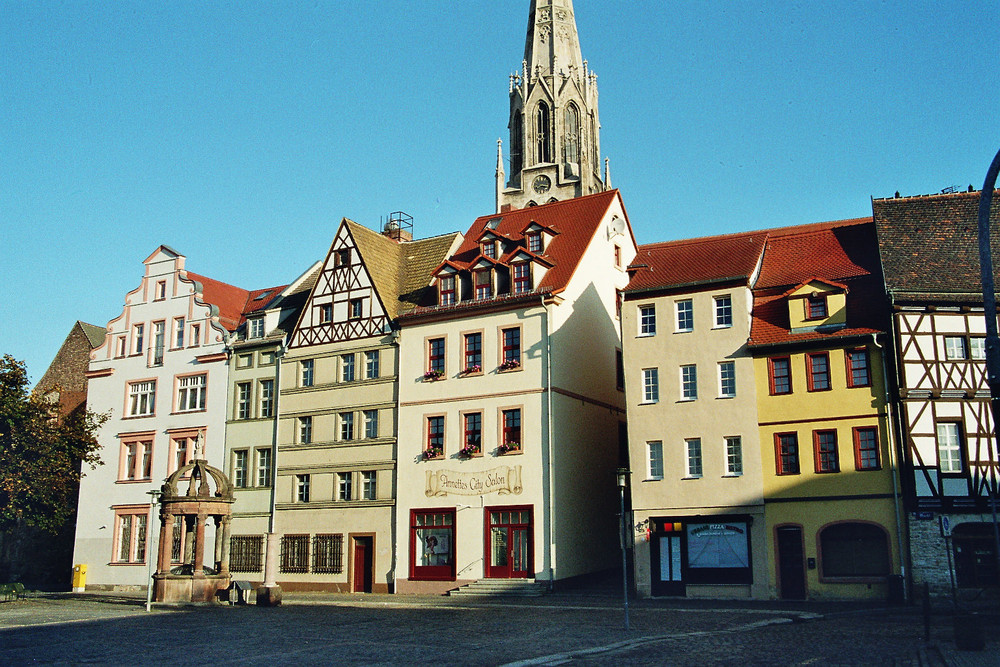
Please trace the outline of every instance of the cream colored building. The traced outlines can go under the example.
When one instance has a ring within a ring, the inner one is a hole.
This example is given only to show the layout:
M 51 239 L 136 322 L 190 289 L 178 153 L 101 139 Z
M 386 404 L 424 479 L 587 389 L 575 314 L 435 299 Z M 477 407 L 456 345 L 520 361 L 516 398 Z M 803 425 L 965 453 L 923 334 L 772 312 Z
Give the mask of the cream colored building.
M 636 588 L 640 595 L 732 598 L 767 597 L 767 553 L 753 361 L 747 351 L 752 305 L 751 286 L 758 273 L 766 232 L 642 245 L 630 268 L 631 281 L 624 294 L 621 320 L 627 402 Z
M 347 219 L 343 220 L 288 341 L 278 378 L 279 391 L 274 530 L 281 536 L 277 579 L 283 590 L 331 590 L 349 592 L 392 592 L 393 521 L 396 509 L 396 472 L 398 349 L 392 321 L 419 301 L 429 287 L 431 270 L 449 254 L 461 236 L 456 233 L 413 242 L 400 217 L 381 235 Z
M 618 191 L 478 218 L 461 244 L 434 272 L 436 304 L 400 316 L 399 434 L 395 577 L 397 592 L 441 592 L 478 579 L 563 580 L 615 566 L 619 548 L 616 536 L 618 495 L 614 473 L 619 461 L 619 440 L 624 429 L 624 395 L 615 385 L 618 338 L 616 295 L 629 281 L 625 268 L 635 254 L 635 244 Z

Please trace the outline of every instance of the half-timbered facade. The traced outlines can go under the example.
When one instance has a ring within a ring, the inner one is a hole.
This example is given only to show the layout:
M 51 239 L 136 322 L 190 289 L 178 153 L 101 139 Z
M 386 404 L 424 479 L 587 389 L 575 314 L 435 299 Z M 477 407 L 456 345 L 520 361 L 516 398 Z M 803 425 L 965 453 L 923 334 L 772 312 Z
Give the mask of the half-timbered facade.
M 873 207 L 886 285 L 891 306 L 899 405 L 898 430 L 904 453 L 902 471 L 910 536 L 913 583 L 928 583 L 935 594 L 949 594 L 952 580 L 962 593 L 974 594 L 984 587 L 997 587 L 998 573 L 989 497 L 996 495 L 998 458 L 985 373 L 985 314 L 983 310 L 977 231 L 979 192 L 873 200 Z M 991 223 L 994 262 L 1000 254 L 996 236 L 1000 230 L 1000 205 L 994 196 Z
M 157 490 L 164 479 L 192 459 L 197 441 L 202 443 L 205 458 L 214 466 L 222 467 L 228 390 L 226 340 L 239 325 L 249 292 L 187 271 L 184 256 L 163 245 L 144 260 L 144 273 L 140 285 L 125 296 L 123 313 L 108 323 L 105 341 L 91 353 L 87 402 L 91 410 L 112 415 L 100 430 L 101 457 L 106 463 L 82 478 L 73 562 L 88 565 L 87 586 L 145 585 L 153 522 L 150 512 L 151 491 Z M 186 536 L 180 521 L 173 535 L 172 561 L 184 565 Z M 215 528 L 209 525 L 209 540 Z
M 412 242 L 394 228 L 381 235 L 345 218 L 340 225 L 293 329 L 276 378 L 279 390 L 274 527 L 280 538 L 277 580 L 285 590 L 331 590 L 349 592 L 392 592 L 393 519 L 395 510 L 398 350 L 393 322 L 398 315 L 418 304 L 430 287 L 431 271 L 450 253 L 461 236 L 452 234 Z
M 883 356 L 889 342 L 874 227 L 869 218 L 770 230 L 759 276 L 754 286 L 754 303 L 749 348 L 754 357 L 766 528 L 770 540 L 768 582 L 771 595 L 784 599 L 899 597 L 905 540 L 896 482 Z

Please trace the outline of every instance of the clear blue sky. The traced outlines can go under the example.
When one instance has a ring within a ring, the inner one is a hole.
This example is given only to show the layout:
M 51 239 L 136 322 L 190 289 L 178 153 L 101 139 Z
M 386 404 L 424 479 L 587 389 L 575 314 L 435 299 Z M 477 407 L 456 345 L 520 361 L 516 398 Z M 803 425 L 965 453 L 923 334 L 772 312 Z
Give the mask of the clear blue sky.
M 492 212 L 496 138 L 506 138 L 508 75 L 522 59 L 529 0 L 329 2 L 108 2 L 0 0 L 0 269 L 3 278 L 0 352 L 26 360 L 32 379 L 38 380 L 77 318 L 100 326 L 120 314 L 125 293 L 139 285 L 143 259 L 161 243 L 186 254 L 188 269 L 250 289 L 288 282 L 325 253 L 342 216 L 375 228 L 390 211 L 412 214 L 418 238 L 466 228 L 476 216 Z M 871 197 L 933 193 L 950 186 L 979 188 L 1000 142 L 1000 5 L 994 0 L 956 2 L 924 0 L 769 2 L 575 0 L 583 54 L 599 77 L 602 147 L 640 243 L 869 215 Z

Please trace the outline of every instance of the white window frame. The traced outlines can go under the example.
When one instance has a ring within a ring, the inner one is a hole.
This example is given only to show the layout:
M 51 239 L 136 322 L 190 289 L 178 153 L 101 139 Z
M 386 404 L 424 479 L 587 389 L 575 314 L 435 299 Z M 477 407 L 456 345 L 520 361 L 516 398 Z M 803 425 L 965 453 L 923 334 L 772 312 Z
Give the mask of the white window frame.
M 300 387 L 310 387 L 314 386 L 315 380 L 315 360 L 311 359 L 307 359 L 300 362 Z
M 718 363 L 718 394 L 719 398 L 732 398 L 736 396 L 736 372 L 735 361 L 731 360 L 727 360 Z
M 983 361 L 986 357 L 986 341 L 985 337 L 979 336 L 972 336 L 969 340 L 969 352 L 971 360 Z
M 356 369 L 356 361 L 354 352 L 340 355 L 341 374 L 340 377 L 342 382 L 351 382 L 355 381 L 357 376 Z
M 719 295 L 714 298 L 715 328 L 729 328 L 733 326 L 733 308 L 731 295 Z
M 349 501 L 353 500 L 353 473 L 349 472 L 343 472 L 337 474 L 338 480 L 338 493 L 337 497 L 339 501 Z
M 966 360 L 969 358 L 968 353 L 968 346 L 964 336 L 959 335 L 955 336 L 944 336 L 945 360 Z
M 366 439 L 373 439 L 378 438 L 378 409 L 369 409 L 363 411 L 364 433 Z
M 686 364 L 680 366 L 680 396 L 682 401 L 694 401 L 698 399 L 697 366 L 694 364 Z
M 687 478 L 699 478 L 703 477 L 704 468 L 702 444 L 700 438 L 689 438 L 685 440 L 685 466 Z
M 726 456 L 726 476 L 730 477 L 743 476 L 743 471 L 742 440 L 741 436 L 725 436 Z
M 128 383 L 129 403 L 129 417 L 137 417 L 154 416 L 155 410 L 156 380 L 148 380 Z
M 378 379 L 380 372 L 380 351 L 378 350 L 365 351 L 365 375 L 366 379 Z
M 264 447 L 255 449 L 254 477 L 257 487 L 270 487 L 273 480 L 273 453 L 271 447 Z
M 362 495 L 361 499 L 366 500 L 377 500 L 377 471 L 371 470 L 369 471 L 362 471 L 361 475 L 362 477 Z
M 647 441 L 647 479 L 654 480 L 662 480 L 664 476 L 664 465 L 662 441 Z
M 643 337 L 650 337 L 656 335 L 656 312 L 655 305 L 649 304 L 638 306 L 637 310 L 638 320 L 638 336 Z
M 181 376 L 177 380 L 177 401 L 176 408 L 177 412 L 189 412 L 204 411 L 206 408 L 207 374 Z
M 651 404 L 659 402 L 658 374 L 658 368 L 642 369 L 642 377 L 643 397 L 642 404 Z
M 941 473 L 952 474 L 961 474 L 964 470 L 962 451 L 962 445 L 963 439 L 959 422 L 941 422 L 936 425 L 936 445 Z
M 680 333 L 684 333 L 693 331 L 694 325 L 693 299 L 682 299 L 675 301 L 675 332 Z M 681 320 L 687 320 L 686 324 Z
M 264 338 L 264 317 L 259 317 L 248 320 L 248 338 L 254 339 Z

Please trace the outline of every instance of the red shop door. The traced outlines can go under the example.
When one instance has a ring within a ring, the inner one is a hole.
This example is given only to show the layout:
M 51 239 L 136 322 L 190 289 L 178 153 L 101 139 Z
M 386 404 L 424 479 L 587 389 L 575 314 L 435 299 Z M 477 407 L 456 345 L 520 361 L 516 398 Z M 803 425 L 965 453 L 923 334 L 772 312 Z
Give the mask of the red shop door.
M 532 556 L 532 529 L 531 508 L 488 508 L 486 512 L 488 518 L 486 536 L 486 578 L 527 578 L 533 575 Z

